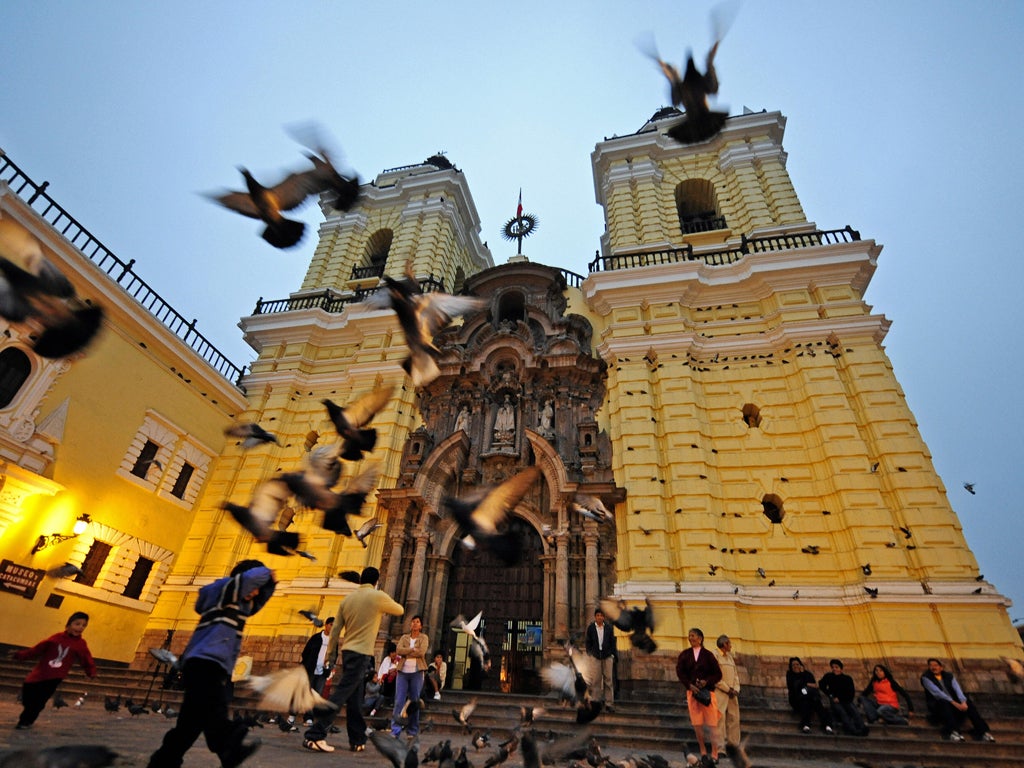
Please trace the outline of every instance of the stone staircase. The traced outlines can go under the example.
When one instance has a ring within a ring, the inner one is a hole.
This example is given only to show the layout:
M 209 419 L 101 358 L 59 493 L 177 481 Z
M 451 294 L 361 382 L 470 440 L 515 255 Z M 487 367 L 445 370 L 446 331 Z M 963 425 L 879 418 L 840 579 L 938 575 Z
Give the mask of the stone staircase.
M 955 744 L 941 740 L 938 731 L 919 715 L 910 726 L 874 725 L 868 737 L 830 736 L 820 733 L 802 734 L 784 699 L 751 693 L 752 705 L 741 700 L 742 729 L 751 759 L 814 760 L 848 763 L 851 758 L 878 766 L 903 765 L 954 768 L 969 766 L 1020 768 L 1024 765 L 1024 695 L 991 694 L 979 703 L 996 739 L 996 744 L 967 741 Z M 471 719 L 475 730 L 491 730 L 492 741 L 505 737 L 518 722 L 520 706 L 547 706 L 547 713 L 534 724 L 538 733 L 567 736 L 579 733 L 573 710 L 560 708 L 553 698 L 507 694 L 444 691 L 442 702 L 427 702 L 421 743 L 428 745 L 446 738 L 458 739 L 464 734 L 450 713 L 476 696 L 478 705 Z M 663 696 L 650 699 L 618 702 L 613 713 L 602 714 L 589 728 L 600 744 L 644 753 L 696 751 L 696 743 L 683 702 Z M 104 695 L 118 695 L 151 705 L 158 702 L 176 708 L 180 705 L 182 692 L 162 689 L 163 676 L 148 671 L 101 664 L 98 678 L 90 681 L 77 668 L 58 689 L 70 705 L 84 692 L 89 692 L 89 707 L 102 707 Z M 31 664 L 5 659 L 0 662 L 0 694 L 15 696 Z M 257 699 L 241 685 L 236 688 L 235 710 L 255 711 Z M 382 728 L 386 721 L 376 718 L 371 724 Z

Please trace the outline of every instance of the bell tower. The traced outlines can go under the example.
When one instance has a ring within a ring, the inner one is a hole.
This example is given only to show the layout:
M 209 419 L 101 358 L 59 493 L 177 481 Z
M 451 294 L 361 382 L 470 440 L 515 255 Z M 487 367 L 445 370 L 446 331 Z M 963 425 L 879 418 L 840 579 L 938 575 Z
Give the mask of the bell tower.
M 1007 613 L 1008 600 L 982 577 L 882 345 L 891 322 L 863 301 L 882 247 L 850 227 L 821 227 L 807 219 L 788 174 L 782 141 L 786 119 L 776 111 L 730 117 L 720 135 L 705 143 L 681 146 L 663 133 L 676 110 L 658 112 L 636 133 L 602 141 L 592 155 L 597 200 L 606 213 L 602 248 L 581 290 L 595 314 L 596 347 L 608 366 L 607 399 L 615 479 L 629 493 L 618 509 L 617 594 L 633 602 L 649 596 L 658 610 L 660 638 L 685 638 L 689 626 L 729 635 L 765 679 L 784 670 L 784 656 L 859 658 L 906 666 L 915 679 L 928 656 L 968 660 L 966 666 L 979 671 L 1020 650 Z M 632 655 L 620 664 L 620 679 L 675 681 L 666 659 Z

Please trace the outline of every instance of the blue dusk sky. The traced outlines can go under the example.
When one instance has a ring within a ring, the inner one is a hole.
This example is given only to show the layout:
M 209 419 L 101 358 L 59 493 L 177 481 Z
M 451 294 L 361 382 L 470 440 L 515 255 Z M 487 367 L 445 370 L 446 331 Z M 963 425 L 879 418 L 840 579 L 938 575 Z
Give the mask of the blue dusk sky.
M 701 62 L 711 42 L 710 2 L 339 2 L 138 2 L 33 0 L 6 4 L 0 26 L 5 61 L 0 81 L 0 148 L 123 260 L 135 259 L 135 270 L 239 366 L 255 359 L 236 326 L 260 298 L 283 298 L 299 287 L 315 246 L 320 210 L 309 204 L 300 215 L 312 225 L 298 248 L 279 252 L 259 239 L 257 224 L 210 203 L 199 193 L 240 187 L 239 164 L 268 180 L 305 162 L 283 126 L 316 120 L 364 180 L 442 151 L 467 177 L 495 263 L 505 263 L 516 247 L 499 236 L 522 188 L 524 208 L 541 222 L 523 248 L 529 259 L 584 274 L 599 245 L 604 216 L 595 201 L 590 153 L 603 138 L 634 132 L 667 100 L 667 83 L 634 42 L 652 33 L 664 58 L 681 65 L 690 47 Z M 1018 225 L 1024 205 L 1021 141 L 1024 3 L 879 0 L 745 0 L 718 51 L 719 108 L 779 111 L 788 119 L 784 142 L 790 174 L 808 219 L 827 230 L 850 225 L 884 247 L 866 301 L 893 322 L 884 344 L 983 574 L 1000 593 L 1014 600 L 1011 618 L 1024 618 L 1024 569 L 1017 560 L 1024 522 L 1015 484 L 1024 464 L 1024 409 L 1021 398 L 1024 262 Z M 977 483 L 974 497 L 961 488 L 964 480 Z

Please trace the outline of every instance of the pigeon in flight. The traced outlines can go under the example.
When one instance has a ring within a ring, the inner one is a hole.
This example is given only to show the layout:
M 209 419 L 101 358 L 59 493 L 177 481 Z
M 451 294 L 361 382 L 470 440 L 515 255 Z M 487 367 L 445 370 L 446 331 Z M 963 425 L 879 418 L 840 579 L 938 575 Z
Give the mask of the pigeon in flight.
M 583 517 L 593 520 L 598 523 L 610 522 L 614 519 L 612 514 L 605 506 L 600 498 L 578 493 L 571 504 L 571 508 L 575 511 L 579 512 Z
M 159 663 L 168 665 L 170 668 L 174 669 L 178 668 L 179 657 L 169 650 L 165 648 L 150 648 L 149 652 Z
M 46 571 L 46 575 L 55 578 L 69 578 L 82 573 L 80 568 L 70 563 L 65 563 L 61 565 L 50 569 Z
M 100 307 L 88 304 L 79 299 L 72 284 L 44 255 L 40 241 L 18 222 L 9 216 L 0 218 L 0 316 L 12 323 L 27 323 L 33 330 L 33 350 L 43 358 L 62 358 L 84 349 L 94 338 L 100 329 L 104 315 Z
M 480 661 L 485 668 L 489 654 L 489 649 L 482 635 L 478 631 L 482 617 L 482 610 L 468 621 L 460 614 L 454 619 L 450 625 L 452 629 L 465 633 L 470 639 L 469 653 Z
M 553 662 L 541 670 L 541 676 L 557 695 L 560 700 L 577 706 L 576 722 L 581 725 L 590 722 L 602 711 L 603 702 L 591 700 L 589 688 L 597 678 L 597 661 L 586 654 L 576 654 L 571 642 L 565 644 L 566 658 L 565 663 Z
M 522 557 L 522 540 L 511 530 L 502 528 L 507 515 L 540 477 L 540 467 L 530 466 L 491 489 L 478 492 L 462 498 L 446 497 L 442 503 L 458 524 L 464 533 L 478 545 L 490 551 L 508 565 L 515 565 Z
M 304 667 L 297 666 L 280 670 L 264 676 L 251 676 L 247 682 L 252 689 L 261 694 L 259 708 L 263 710 L 302 713 L 312 711 L 325 711 L 338 709 L 336 705 L 324 698 L 311 688 L 309 678 Z
M 601 609 L 615 627 L 625 632 L 630 632 L 630 643 L 642 652 L 650 654 L 656 650 L 657 646 L 651 635 L 655 627 L 655 620 L 653 607 L 649 599 L 645 597 L 645 608 L 637 607 L 627 608 L 624 600 L 601 599 L 600 604 Z
M 964 482 L 963 485 L 964 489 L 971 495 L 976 495 L 975 487 L 975 483 L 971 482 Z
M 303 609 L 298 611 L 298 614 L 312 623 L 315 628 L 322 628 L 324 625 L 324 620 L 320 619 L 316 613 L 311 610 Z
M 246 168 L 240 167 L 240 171 L 246 183 L 247 192 L 233 191 L 208 196 L 221 205 L 245 216 L 263 221 L 266 226 L 261 235 L 264 240 L 276 248 L 283 249 L 296 245 L 303 235 L 306 226 L 303 222 L 286 218 L 282 215 L 282 211 L 289 211 L 299 207 L 312 195 L 320 191 L 322 183 L 315 169 L 288 173 L 285 178 L 273 186 L 267 187 L 257 181 Z
M 352 531 L 348 523 L 348 516 L 360 516 L 368 494 L 375 488 L 380 474 L 380 463 L 371 461 L 358 475 L 351 479 L 345 488 L 339 493 L 328 492 L 334 501 L 324 508 L 323 528 L 345 536 L 352 535 Z M 365 541 L 359 540 L 366 547 Z
M 325 130 L 314 121 L 285 127 L 290 136 L 312 152 L 306 156 L 314 165 L 313 172 L 320 186 L 319 192 L 326 193 L 330 205 L 334 210 L 343 212 L 351 209 L 360 198 L 360 185 L 358 175 L 345 176 L 337 170 L 332 158 L 332 154 L 326 147 Z
M 256 446 L 266 443 L 273 443 L 278 444 L 277 436 L 267 431 L 258 424 L 249 422 L 235 424 L 228 427 L 224 430 L 225 435 L 242 438 L 242 447 L 247 450 Z
M 276 554 L 295 554 L 299 544 L 299 535 L 295 532 L 283 531 L 272 528 L 286 504 L 293 494 L 297 473 L 279 475 L 264 482 L 257 487 L 248 507 L 226 502 L 222 505 L 246 531 L 252 534 L 256 541 L 267 544 L 267 551 Z
M 471 717 L 477 705 L 477 698 L 473 697 L 465 704 L 461 708 L 452 710 L 453 718 L 464 728 L 466 733 L 471 733 L 472 730 L 469 718 Z
M 366 540 L 371 534 L 379 528 L 383 527 L 383 524 L 374 518 L 363 523 L 355 532 L 355 538 L 361 543 L 364 548 L 368 547 Z
M 441 292 L 424 294 L 412 269 L 411 261 L 406 261 L 404 277 L 399 281 L 387 275 L 383 275 L 384 288 L 370 295 L 364 302 L 370 308 L 390 308 L 394 310 L 408 346 L 409 356 L 402 362 L 402 367 L 411 378 L 414 386 L 421 387 L 431 382 L 441 373 L 435 358 L 441 353 L 433 343 L 433 336 L 455 317 L 485 307 L 485 301 L 476 297 L 455 296 Z
M 371 391 L 344 407 L 339 406 L 329 399 L 322 401 L 342 443 L 339 456 L 344 460 L 355 461 L 362 459 L 364 453 L 372 450 L 376 443 L 377 433 L 375 429 L 366 427 L 377 413 L 388 403 L 394 392 L 394 386 L 382 386 Z

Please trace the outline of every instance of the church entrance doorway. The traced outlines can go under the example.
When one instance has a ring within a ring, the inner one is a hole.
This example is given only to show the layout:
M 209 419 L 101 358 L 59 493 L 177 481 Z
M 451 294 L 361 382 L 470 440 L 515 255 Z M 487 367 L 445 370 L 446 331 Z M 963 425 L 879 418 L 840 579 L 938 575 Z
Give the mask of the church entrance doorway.
M 524 546 L 523 557 L 517 566 L 507 566 L 489 553 L 480 549 L 470 550 L 459 544 L 453 554 L 451 576 L 445 602 L 444 626 L 449 634 L 448 646 L 451 650 L 450 687 L 454 689 L 518 693 L 539 693 L 543 647 L 544 577 L 542 560 L 543 548 L 538 532 L 521 518 L 513 517 L 508 524 L 521 535 Z M 451 631 L 449 624 L 460 614 L 470 621 L 479 612 L 483 614 L 477 632 L 482 635 L 490 650 L 489 667 L 483 668 L 468 652 L 468 639 L 465 633 Z

